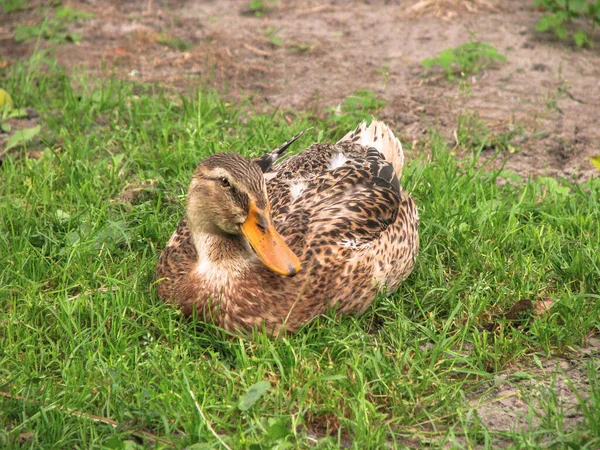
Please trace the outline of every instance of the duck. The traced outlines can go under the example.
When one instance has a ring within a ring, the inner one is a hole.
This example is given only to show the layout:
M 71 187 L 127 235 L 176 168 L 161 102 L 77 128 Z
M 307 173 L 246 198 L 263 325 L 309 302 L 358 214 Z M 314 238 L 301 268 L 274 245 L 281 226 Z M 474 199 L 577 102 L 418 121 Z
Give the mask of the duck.
M 286 156 L 286 151 L 304 132 L 300 133 L 274 150 L 253 160 L 231 152 L 219 152 L 200 161 L 193 173 L 187 194 L 185 213 L 160 256 L 156 271 L 158 296 L 165 302 L 180 309 L 184 315 L 196 314 L 203 321 L 234 333 L 250 333 L 255 329 L 264 329 L 270 334 L 293 333 L 317 317 L 331 310 L 343 315 L 361 315 L 381 291 L 390 296 L 413 270 L 419 247 L 419 218 L 415 201 L 401 189 L 400 183 L 404 162 L 402 146 L 388 125 L 374 118 L 369 125 L 365 120 L 334 144 L 319 142 L 292 156 Z

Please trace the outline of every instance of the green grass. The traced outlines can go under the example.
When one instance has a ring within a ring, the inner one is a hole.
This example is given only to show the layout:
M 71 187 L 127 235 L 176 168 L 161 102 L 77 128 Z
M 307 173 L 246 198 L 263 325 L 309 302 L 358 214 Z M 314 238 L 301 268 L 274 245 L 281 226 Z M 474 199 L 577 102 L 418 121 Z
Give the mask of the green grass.
M 543 32 L 552 32 L 555 36 L 561 40 L 567 40 L 570 36 L 578 47 L 594 48 L 593 36 L 593 32 L 600 24 L 600 0 L 533 0 L 532 5 L 545 13 L 540 18 L 536 26 L 536 31 Z
M 224 448 L 222 442 L 232 448 L 375 448 L 425 445 L 492 448 L 499 438 L 516 448 L 547 448 L 549 442 L 562 447 L 593 449 L 600 446 L 598 366 L 594 358 L 582 363 L 590 375 L 591 396 L 580 398 L 584 419 L 574 429 L 566 425 L 555 397 L 531 399 L 532 405 L 541 402 L 544 420 L 524 432 L 488 429 L 468 402 L 490 392 L 499 373 L 517 368 L 525 373 L 530 362 L 571 352 L 600 330 L 600 201 L 600 179 L 577 185 L 546 178 L 530 182 L 505 171 L 487 171 L 478 164 L 476 147 L 472 160 L 456 161 L 434 130 L 425 142 L 432 159 L 412 159 L 405 171 L 403 186 L 416 197 L 421 216 L 421 251 L 415 271 L 392 298 L 380 297 L 362 318 L 323 316 L 294 335 L 274 342 L 258 330 L 251 340 L 230 339 L 213 327 L 183 316 L 159 302 L 153 284 L 155 261 L 182 214 L 188 180 L 198 160 L 217 151 L 236 151 L 252 157 L 276 146 L 310 124 L 316 128 L 297 148 L 319 137 L 331 141 L 356 125 L 354 115 L 342 112 L 334 118 L 335 127 L 303 114 L 288 126 L 281 113 L 259 114 L 248 105 L 231 106 L 211 92 L 181 97 L 155 87 L 129 84 L 112 79 L 97 82 L 91 92 L 84 77 L 66 75 L 49 60 L 35 56 L 32 61 L 0 71 L 0 85 L 13 95 L 17 107 L 35 108 L 40 113 L 41 141 L 27 144 L 43 151 L 40 158 L 4 159 L 0 172 L 0 448 Z M 526 311 L 518 324 L 501 317 L 517 300 L 554 299 L 550 312 L 538 317 Z
M 496 48 L 489 44 L 477 41 L 472 41 L 460 45 L 454 48 L 448 48 L 439 52 L 435 58 L 426 58 L 422 62 L 423 67 L 428 71 L 434 67 L 438 66 L 442 68 L 447 78 L 452 81 L 457 73 L 463 78 L 479 73 L 483 69 L 496 62 L 506 62 L 506 57 L 498 52 Z

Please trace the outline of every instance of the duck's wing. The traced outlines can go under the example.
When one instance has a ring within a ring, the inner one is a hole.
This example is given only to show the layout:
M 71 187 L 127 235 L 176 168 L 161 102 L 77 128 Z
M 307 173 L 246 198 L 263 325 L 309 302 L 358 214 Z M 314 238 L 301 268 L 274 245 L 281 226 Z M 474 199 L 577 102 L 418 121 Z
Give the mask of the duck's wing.
M 322 171 L 319 175 L 304 179 L 293 177 L 291 171 L 283 171 L 267 185 L 275 222 L 278 229 L 293 250 L 298 254 L 308 252 L 305 258 L 329 246 L 329 252 L 337 252 L 341 249 L 356 249 L 370 244 L 396 220 L 399 209 L 401 195 L 399 181 L 392 165 L 375 148 L 367 149 L 365 157 L 355 156 L 335 169 Z M 365 150 L 356 144 L 342 143 L 320 152 L 332 158 L 341 147 L 345 154 L 359 154 Z
M 185 219 L 182 219 L 160 256 L 157 267 L 156 274 L 158 282 L 158 292 L 160 297 L 165 300 L 174 297 L 174 291 L 178 285 L 178 281 L 184 278 L 198 260 L 198 256 L 196 248 L 193 243 L 190 230 Z
M 333 277 L 346 278 L 349 270 L 356 274 L 368 271 L 370 266 L 364 257 L 373 258 L 378 267 L 377 280 L 385 284 L 395 284 L 409 273 L 415 258 L 408 258 L 418 247 L 417 235 L 409 235 L 419 222 L 412 199 L 401 194 L 399 179 L 402 172 L 404 157 L 400 143 L 391 130 L 383 122 L 373 121 L 369 126 L 364 122 L 336 144 L 315 144 L 275 166 L 267 187 L 276 226 L 296 254 L 301 257 L 306 270 L 319 272 L 319 267 L 327 267 Z M 385 259 L 386 252 L 405 257 L 407 262 Z M 363 275 L 360 282 L 369 283 L 369 276 Z
M 284 160 L 278 164 L 269 166 L 268 180 L 276 173 L 290 180 L 305 180 L 321 176 L 322 172 L 336 169 L 356 159 L 364 159 L 368 149 L 375 148 L 391 165 L 398 178 L 401 177 L 404 160 L 404 156 L 401 144 L 392 131 L 384 122 L 373 120 L 369 125 L 364 121 L 359 124 L 356 129 L 345 135 L 337 144 L 333 145 L 319 143 L 315 144 L 298 154 Z M 277 150 L 264 156 L 265 158 L 271 155 L 275 156 Z

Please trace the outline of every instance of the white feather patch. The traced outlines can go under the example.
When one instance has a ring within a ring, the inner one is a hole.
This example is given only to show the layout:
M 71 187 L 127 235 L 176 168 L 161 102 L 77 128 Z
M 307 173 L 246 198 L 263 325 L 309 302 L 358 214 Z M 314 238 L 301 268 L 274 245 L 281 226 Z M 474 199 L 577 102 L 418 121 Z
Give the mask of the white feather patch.
M 173 246 L 176 240 L 177 236 L 177 232 L 174 232 L 171 237 L 166 246 L 167 247 Z
M 299 182 L 293 182 L 290 186 L 290 195 L 293 200 L 299 198 L 302 193 L 306 188 L 306 183 L 302 181 L 297 181 Z
M 353 249 L 357 249 L 361 244 L 361 241 L 358 239 L 345 239 L 340 241 L 339 242 L 338 240 L 337 245 L 341 247 Z
M 340 152 L 340 153 L 337 154 L 332 156 L 329 167 L 332 170 L 336 169 L 342 166 L 347 160 L 347 159 L 344 154 Z
M 275 171 L 271 171 L 273 172 L 268 172 L 263 175 L 265 180 L 265 181 L 269 181 L 273 179 L 277 176 L 277 172 Z

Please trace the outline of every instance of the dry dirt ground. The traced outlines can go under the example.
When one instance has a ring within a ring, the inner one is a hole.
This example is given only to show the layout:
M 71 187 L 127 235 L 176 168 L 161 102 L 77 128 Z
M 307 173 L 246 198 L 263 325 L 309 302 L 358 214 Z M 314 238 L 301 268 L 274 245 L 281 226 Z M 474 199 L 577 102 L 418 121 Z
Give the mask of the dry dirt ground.
M 309 109 L 319 113 L 335 106 L 359 89 L 370 89 L 389 102 L 378 116 L 392 123 L 405 141 L 418 141 L 428 129 L 437 128 L 453 144 L 459 114 L 476 114 L 494 134 L 510 138 L 511 152 L 505 152 L 508 168 L 525 175 L 560 175 L 580 181 L 597 173 L 588 158 L 600 152 L 600 45 L 592 49 L 580 49 L 533 31 L 541 12 L 532 9 L 530 0 L 261 0 L 267 9 L 260 18 L 249 9 L 250 0 L 139 0 L 117 1 L 62 1 L 62 5 L 93 13 L 94 19 L 73 23 L 70 29 L 84 35 L 81 43 L 58 46 L 57 59 L 68 67 L 84 67 L 93 72 L 111 71 L 124 78 L 165 83 L 180 89 L 205 83 L 234 97 L 249 96 L 262 107 Z M 469 89 L 433 73 L 427 74 L 419 62 L 446 48 L 459 45 L 472 39 L 494 45 L 508 60 L 469 78 Z M 0 16 L 0 59 L 6 64 L 30 54 L 35 45 L 13 43 L 14 24 L 39 23 L 39 8 Z M 173 49 L 179 43 L 190 48 Z
M 403 141 L 420 142 L 428 130 L 436 127 L 453 146 L 459 114 L 476 114 L 494 134 L 509 136 L 512 151 L 505 151 L 506 167 L 524 175 L 558 175 L 581 181 L 597 173 L 588 158 L 600 152 L 600 44 L 593 49 L 578 49 L 533 31 L 541 12 L 533 10 L 530 1 L 456 0 L 347 0 L 264 0 L 267 9 L 260 18 L 249 9 L 249 0 L 161 1 L 157 0 L 87 1 L 63 1 L 62 5 L 93 13 L 95 18 L 71 24 L 70 29 L 83 35 L 81 43 L 58 45 L 56 59 L 68 68 L 83 68 L 96 75 L 112 75 L 144 82 L 158 82 L 183 90 L 203 84 L 216 88 L 233 99 L 249 97 L 260 108 L 308 109 L 320 115 L 360 89 L 372 90 L 388 102 L 378 116 L 392 123 Z M 532 377 L 515 382 L 509 373 L 484 395 L 470 400 L 484 423 L 492 429 L 505 430 L 535 427 L 540 418 L 529 419 L 528 397 L 556 394 L 573 425 L 583 418 L 575 405 L 579 404 L 567 380 L 585 397 L 587 381 L 581 362 L 600 353 L 600 343 L 591 339 L 589 348 L 573 360 L 548 359 L 540 366 L 515 368 L 514 372 L 527 371 Z M 473 39 L 494 45 L 508 59 L 468 79 L 470 88 L 436 74 L 426 74 L 420 62 L 446 48 L 459 45 Z M 30 8 L 23 11 L 0 16 L 0 64 L 7 65 L 31 55 L 35 43 L 17 44 L 13 41 L 15 25 L 40 23 L 40 9 Z

